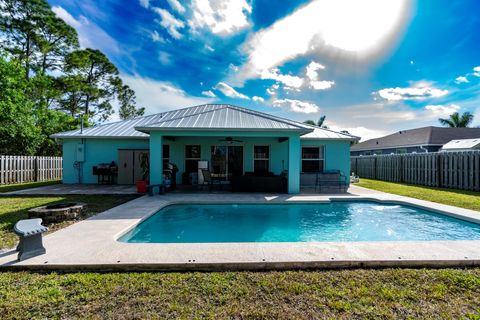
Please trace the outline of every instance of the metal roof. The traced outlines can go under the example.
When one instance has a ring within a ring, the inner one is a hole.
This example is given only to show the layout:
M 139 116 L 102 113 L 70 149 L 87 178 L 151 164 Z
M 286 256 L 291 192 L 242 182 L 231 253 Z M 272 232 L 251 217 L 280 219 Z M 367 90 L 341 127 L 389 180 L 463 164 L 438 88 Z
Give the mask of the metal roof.
M 480 136 L 479 134 L 479 138 L 473 139 L 467 139 L 453 140 L 445 144 L 441 149 L 442 150 L 454 150 L 463 149 L 461 150 L 468 149 L 476 149 L 480 148 Z
M 271 131 L 280 131 L 284 130 L 291 131 L 299 131 L 308 132 L 312 130 L 309 126 L 293 121 L 273 116 L 252 110 L 235 106 L 234 105 L 202 105 L 198 106 L 171 112 L 157 122 L 136 126 L 136 130 L 147 132 L 154 130 L 223 130 L 227 129 L 231 130 L 250 131 L 266 130 Z
M 365 141 L 351 147 L 351 151 L 364 151 L 402 147 L 423 146 L 441 146 L 454 139 L 471 138 L 480 137 L 480 128 L 453 128 L 431 127 L 423 127 L 414 129 L 400 131 L 393 134 L 378 138 Z
M 242 131 L 293 131 L 301 134 L 313 132 L 318 138 L 343 139 L 352 139 L 351 136 L 323 129 L 317 128 L 294 121 L 274 116 L 253 110 L 225 104 L 206 104 L 137 118 L 135 119 L 105 124 L 93 127 L 85 128 L 81 134 L 80 129 L 56 134 L 50 136 L 56 138 L 148 138 L 148 132 L 153 130 L 172 131 L 178 130 L 197 131 L 225 130 Z M 315 139 L 313 136 L 308 139 Z
M 341 139 L 344 140 L 348 140 L 355 141 L 353 140 L 358 140 L 361 138 L 352 135 L 340 132 L 333 131 L 328 129 L 311 126 L 314 130 L 313 131 L 302 136 L 301 137 L 302 140 L 317 140 L 319 139 L 324 140 L 333 139 L 337 140 Z

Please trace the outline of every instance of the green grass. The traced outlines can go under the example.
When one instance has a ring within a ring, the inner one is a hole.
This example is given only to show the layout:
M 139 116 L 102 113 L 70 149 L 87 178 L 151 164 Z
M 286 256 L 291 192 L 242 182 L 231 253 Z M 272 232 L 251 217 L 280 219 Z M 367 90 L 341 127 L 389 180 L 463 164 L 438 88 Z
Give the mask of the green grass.
M 0 185 L 0 193 L 15 191 L 26 189 L 41 187 L 46 186 L 53 185 L 61 183 L 61 180 L 51 180 L 53 181 L 37 182 L 33 182 L 17 184 L 5 185 Z
M 359 183 L 355 184 L 359 186 L 380 191 L 429 201 L 449 205 L 480 211 L 480 192 L 466 191 L 450 189 L 421 186 L 404 184 L 368 179 L 361 178 Z
M 480 268 L 463 270 L 457 269 L 418 270 L 408 269 L 322 271 L 192 273 L 117 273 L 106 274 L 86 273 L 69 274 L 0 273 L 0 314 L 2 319 L 100 318 L 121 319 L 168 319 L 172 318 L 195 319 L 201 318 L 216 319 L 234 318 L 257 319 L 312 319 L 316 318 L 339 319 L 377 318 L 386 319 L 394 318 L 407 319 L 480 319 Z
M 88 208 L 86 217 L 90 216 L 126 202 L 135 198 L 137 196 L 95 195 L 66 195 L 62 196 L 0 196 L 0 249 L 14 247 L 17 241 L 17 236 L 11 231 L 14 225 L 17 221 L 28 217 L 28 210 L 34 207 L 63 202 L 84 202 L 88 204 Z M 67 226 L 75 221 L 68 221 L 60 223 L 47 225 L 51 232 Z

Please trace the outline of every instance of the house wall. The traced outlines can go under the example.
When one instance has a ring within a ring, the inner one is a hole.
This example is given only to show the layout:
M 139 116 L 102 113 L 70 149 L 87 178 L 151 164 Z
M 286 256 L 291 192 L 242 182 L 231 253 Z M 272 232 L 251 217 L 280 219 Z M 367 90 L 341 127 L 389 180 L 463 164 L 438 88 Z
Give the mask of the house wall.
M 184 157 L 185 145 L 192 145 L 197 144 L 201 145 L 201 160 L 210 160 L 210 149 L 212 145 L 227 145 L 227 143 L 218 141 L 226 136 L 231 136 L 243 141 L 242 143 L 233 143 L 228 145 L 242 145 L 244 152 L 243 156 L 244 172 L 253 171 L 253 151 L 254 145 L 270 145 L 270 171 L 278 175 L 284 170 L 288 170 L 289 162 L 289 155 L 288 151 L 289 141 L 279 142 L 278 137 L 238 137 L 233 134 L 223 133 L 222 136 L 204 137 L 175 137 L 173 141 L 163 138 L 162 143 L 170 145 L 170 162 L 176 164 L 179 170 L 177 174 L 177 181 L 181 184 L 182 174 L 185 170 L 185 161 Z M 97 177 L 92 175 L 92 167 L 101 163 L 118 162 L 118 149 L 150 149 L 150 143 L 148 139 L 83 139 L 84 146 L 85 160 L 82 165 L 82 183 L 97 183 Z M 300 146 L 325 146 L 325 170 L 339 170 L 347 175 L 350 171 L 350 141 L 326 140 L 300 140 Z M 78 170 L 74 168 L 74 164 L 78 159 L 76 150 L 78 144 L 82 143 L 82 139 L 64 139 L 63 144 L 63 183 L 70 184 L 79 182 L 79 175 Z M 301 150 L 298 150 L 298 159 L 301 159 Z
M 350 141 L 334 140 L 305 140 L 301 140 L 301 146 L 325 146 L 325 170 L 339 170 L 347 176 L 347 179 L 349 179 L 350 169 Z
M 84 161 L 81 166 L 82 176 L 82 183 L 97 183 L 97 177 L 92 175 L 92 167 L 101 163 L 110 163 L 114 160 L 118 165 L 118 149 L 149 149 L 149 139 L 63 139 L 63 183 L 68 184 L 79 183 L 79 170 L 74 167 L 75 161 L 79 160 L 79 155 L 77 151 L 77 147 L 83 140 L 84 148 Z

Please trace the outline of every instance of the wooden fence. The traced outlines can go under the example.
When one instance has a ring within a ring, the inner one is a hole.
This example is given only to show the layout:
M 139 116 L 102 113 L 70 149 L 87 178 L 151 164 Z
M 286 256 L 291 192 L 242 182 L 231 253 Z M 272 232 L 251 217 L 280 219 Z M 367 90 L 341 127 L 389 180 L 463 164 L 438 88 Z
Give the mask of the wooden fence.
M 56 157 L 15 156 L 0 155 L 0 184 L 10 184 L 30 182 L 57 180 L 62 178 L 62 157 Z
M 480 151 L 468 151 L 464 152 L 446 152 L 414 154 L 388 155 L 363 156 L 359 157 L 351 157 L 351 171 L 363 178 L 368 178 L 389 181 L 429 186 L 450 188 L 466 190 L 480 191 Z

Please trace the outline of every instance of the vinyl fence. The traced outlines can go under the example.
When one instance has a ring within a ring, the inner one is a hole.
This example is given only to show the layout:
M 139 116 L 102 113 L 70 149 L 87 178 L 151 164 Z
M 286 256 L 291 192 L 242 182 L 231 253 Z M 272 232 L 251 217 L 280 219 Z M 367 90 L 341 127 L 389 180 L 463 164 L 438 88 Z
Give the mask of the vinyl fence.
M 62 178 L 62 157 L 17 156 L 0 155 L 0 184 L 10 184 L 28 182 L 36 182 L 52 180 L 57 180 Z
M 361 177 L 396 182 L 400 182 L 419 185 L 450 188 L 466 190 L 480 191 L 480 151 L 469 151 L 465 152 L 446 152 L 414 154 L 388 155 L 363 156 L 359 157 L 351 157 L 351 171 Z

